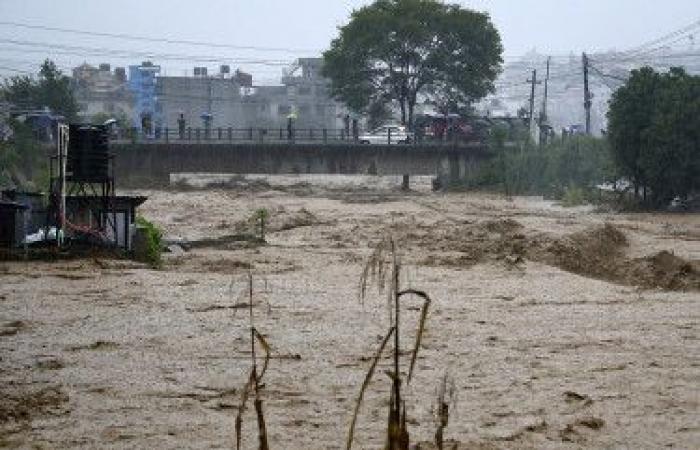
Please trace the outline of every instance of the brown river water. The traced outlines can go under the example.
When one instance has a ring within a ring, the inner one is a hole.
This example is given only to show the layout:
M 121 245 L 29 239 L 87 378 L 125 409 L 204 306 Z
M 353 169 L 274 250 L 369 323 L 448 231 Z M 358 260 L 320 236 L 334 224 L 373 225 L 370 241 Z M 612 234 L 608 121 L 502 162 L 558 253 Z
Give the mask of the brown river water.
M 676 214 L 612 214 L 588 207 L 566 208 L 540 198 L 507 198 L 490 194 L 430 192 L 430 179 L 416 179 L 412 193 L 399 192 L 396 179 L 260 177 L 202 188 L 161 191 L 131 191 L 149 197 L 140 212 L 162 228 L 168 241 L 181 241 L 188 250 L 166 254 L 160 271 L 130 261 L 100 257 L 54 262 L 0 262 L 0 448 L 235 448 L 235 418 L 251 365 L 248 302 L 248 272 L 253 272 L 255 326 L 270 344 L 272 357 L 261 390 L 270 449 L 345 449 L 348 428 L 362 381 L 388 325 L 386 296 L 371 288 L 363 305 L 357 299 L 363 264 L 381 239 L 391 234 L 399 246 L 402 265 L 401 285 L 426 291 L 433 297 L 412 382 L 404 387 L 411 443 L 431 442 L 436 429 L 435 406 L 441 379 L 447 373 L 453 387 L 446 438 L 461 449 L 619 449 L 700 448 L 700 216 Z M 387 416 L 390 360 L 382 357 L 359 413 L 353 448 L 383 448 Z M 269 211 L 265 246 L 235 238 L 251 227 L 249 217 L 260 207 Z M 403 312 L 401 340 L 410 351 L 419 315 L 417 302 Z M 257 448 L 256 420 L 252 402 L 243 417 L 242 448 Z

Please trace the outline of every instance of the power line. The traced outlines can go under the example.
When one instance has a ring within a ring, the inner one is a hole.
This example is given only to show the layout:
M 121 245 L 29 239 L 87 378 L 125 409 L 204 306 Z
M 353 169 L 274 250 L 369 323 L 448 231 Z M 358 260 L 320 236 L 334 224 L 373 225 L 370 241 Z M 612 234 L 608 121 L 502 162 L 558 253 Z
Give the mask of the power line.
M 687 39 L 690 34 L 685 34 L 676 39 L 672 41 L 668 42 L 668 44 L 664 45 L 631 55 L 631 56 L 636 57 L 642 57 L 646 55 L 671 48 L 670 46 L 674 44 Z
M 594 58 L 600 61 L 608 59 L 620 60 L 629 58 L 634 59 L 640 56 L 663 49 L 669 45 L 688 38 L 690 32 L 700 27 L 700 19 L 691 24 L 667 34 L 661 37 L 645 43 L 635 48 L 612 55 L 594 55 Z M 666 44 L 656 48 L 649 49 L 649 47 L 660 46 L 658 45 L 666 43 Z M 671 42 L 667 42 L 672 39 L 676 39 Z
M 689 25 L 656 39 L 643 44 L 642 45 L 627 52 L 628 53 L 635 53 L 645 49 L 645 48 L 660 44 L 681 34 L 687 34 L 688 32 L 700 27 L 700 19 L 699 19 Z
M 169 44 L 200 46 L 219 48 L 225 48 L 239 50 L 246 50 L 276 52 L 299 53 L 320 53 L 319 50 L 289 48 L 277 47 L 243 46 L 228 44 L 205 42 L 189 40 L 180 40 L 133 35 L 120 33 L 98 32 L 31 24 L 6 21 L 0 21 L 0 26 L 9 26 L 28 29 L 66 33 L 90 36 L 95 36 L 136 41 L 155 42 Z
M 594 71 L 601 77 L 608 78 L 623 82 L 623 83 L 627 81 L 627 79 L 625 78 L 609 74 L 604 73 L 591 64 L 589 64 L 589 68 L 590 68 Z
M 590 69 L 597 74 L 601 82 L 606 86 L 613 91 L 617 90 L 618 87 L 613 86 L 609 84 L 608 79 L 612 79 L 617 81 L 621 83 L 619 84 L 624 84 L 627 80 L 620 77 L 615 76 L 604 73 L 591 64 L 589 64 Z
M 658 55 L 648 55 L 624 57 L 610 57 L 607 59 L 590 58 L 593 61 L 600 64 L 608 64 L 628 62 L 652 62 L 657 60 L 676 59 L 695 59 L 700 58 L 700 52 L 676 52 L 678 53 L 673 53 Z M 672 48 L 664 48 L 664 50 L 672 50 Z
M 289 66 L 293 61 L 236 58 L 221 56 L 201 56 L 185 55 L 174 53 L 166 53 L 162 54 L 151 52 L 143 52 L 128 50 L 65 45 L 31 41 L 23 41 L 11 39 L 0 39 L 0 43 L 4 43 L 17 46 L 38 47 L 44 49 L 56 49 L 61 51 L 56 53 L 83 55 L 103 55 L 107 54 L 111 56 L 150 58 L 157 59 L 183 61 L 210 62 L 223 62 L 227 61 L 234 62 L 241 64 L 262 65 L 277 66 Z M 36 52 L 38 50 L 18 49 L 17 51 L 28 52 L 26 51 Z

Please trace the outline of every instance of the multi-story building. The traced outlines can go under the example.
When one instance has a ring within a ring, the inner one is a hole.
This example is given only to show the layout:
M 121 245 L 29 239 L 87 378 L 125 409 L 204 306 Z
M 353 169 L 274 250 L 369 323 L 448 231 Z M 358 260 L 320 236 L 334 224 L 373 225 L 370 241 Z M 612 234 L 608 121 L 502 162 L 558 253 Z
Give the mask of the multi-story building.
M 146 61 L 139 65 L 129 66 L 129 74 L 128 87 L 133 96 L 134 102 L 134 107 L 132 116 L 132 126 L 142 130 L 147 134 L 151 134 L 155 130 L 162 126 L 162 120 L 157 110 L 156 89 L 156 81 L 160 71 L 160 66 L 154 65 L 151 61 Z
M 206 67 L 196 67 L 192 77 L 184 76 L 158 76 L 156 89 L 157 103 L 157 110 L 162 121 L 162 126 L 175 131 L 183 120 L 188 128 L 243 128 L 249 125 L 243 118 L 242 96 L 243 88 L 239 71 L 232 77 L 228 66 L 221 66 L 218 74 L 214 76 L 208 76 Z
M 80 108 L 79 115 L 83 121 L 90 121 L 97 114 L 111 115 L 118 118 L 125 117 L 130 118 L 133 113 L 133 97 L 127 86 L 126 70 L 122 67 L 118 67 L 112 72 L 110 65 L 104 63 L 96 67 L 85 63 L 73 69 L 73 91 Z
M 329 80 L 321 76 L 322 58 L 301 58 L 296 61 L 283 77 L 281 86 L 260 86 L 253 89 L 251 94 L 244 98 L 244 112 L 245 116 L 261 126 L 274 127 L 284 127 L 289 117 L 293 117 L 296 129 L 333 129 L 342 127 L 342 118 L 345 113 L 341 104 L 329 97 Z
M 283 76 L 281 86 L 254 86 L 251 75 L 238 71 L 231 75 L 228 66 L 221 66 L 217 74 L 209 75 L 206 67 L 196 67 L 192 77 L 161 76 L 157 78 L 157 110 L 162 120 L 162 125 L 171 130 L 178 129 L 180 122 L 184 120 L 187 128 L 236 129 L 261 128 L 286 128 L 288 119 L 293 116 L 296 129 L 333 129 L 342 127 L 343 110 L 341 105 L 330 98 L 328 91 L 328 80 L 321 76 L 321 58 L 307 58 L 298 60 Z

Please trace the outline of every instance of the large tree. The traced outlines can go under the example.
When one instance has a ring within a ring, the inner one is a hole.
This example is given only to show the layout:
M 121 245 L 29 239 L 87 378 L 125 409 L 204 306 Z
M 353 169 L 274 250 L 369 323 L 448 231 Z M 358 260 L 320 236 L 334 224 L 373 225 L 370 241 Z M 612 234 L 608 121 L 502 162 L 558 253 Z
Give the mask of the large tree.
M 46 107 L 50 108 L 53 112 L 64 116 L 69 120 L 75 119 L 79 108 L 71 89 L 70 78 L 66 76 L 56 67 L 55 63 L 47 59 L 41 66 L 37 77 L 26 75 L 12 77 L 4 82 L 2 89 L 4 98 L 8 101 L 21 109 L 40 109 Z
M 331 81 L 331 93 L 355 112 L 365 112 L 370 104 L 395 102 L 400 107 L 402 123 L 412 125 L 415 104 L 420 100 L 433 103 L 443 109 L 446 105 L 454 109 L 467 107 L 494 90 L 493 82 L 502 68 L 502 47 L 500 36 L 487 14 L 432 0 L 377 0 L 372 4 L 354 11 L 348 24 L 339 29 L 339 35 L 324 54 L 324 73 Z
M 683 69 L 673 68 L 667 73 L 658 73 L 649 67 L 634 71 L 625 85 L 613 94 L 608 114 L 609 124 L 609 138 L 615 160 L 621 173 L 629 178 L 635 186 L 635 192 L 641 187 L 646 199 L 655 206 L 661 206 L 677 196 L 684 197 L 694 191 L 700 190 L 700 77 L 688 75 Z

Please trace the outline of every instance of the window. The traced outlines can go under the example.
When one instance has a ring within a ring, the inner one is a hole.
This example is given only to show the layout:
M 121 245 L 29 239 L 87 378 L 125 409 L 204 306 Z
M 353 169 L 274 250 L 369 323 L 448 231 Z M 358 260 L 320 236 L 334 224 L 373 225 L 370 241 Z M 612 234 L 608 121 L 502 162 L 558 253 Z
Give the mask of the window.
M 281 116 L 288 116 L 290 113 L 291 115 L 291 106 L 287 105 L 279 105 L 278 108 L 278 114 Z

